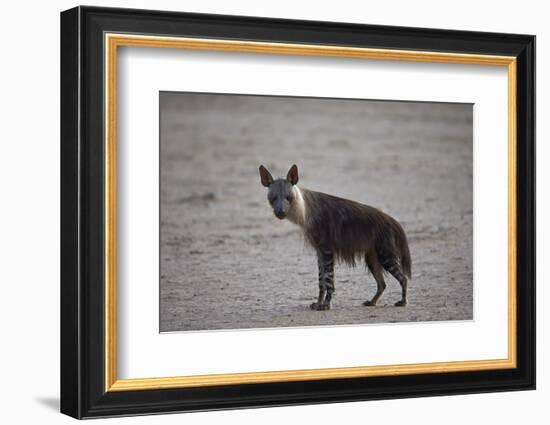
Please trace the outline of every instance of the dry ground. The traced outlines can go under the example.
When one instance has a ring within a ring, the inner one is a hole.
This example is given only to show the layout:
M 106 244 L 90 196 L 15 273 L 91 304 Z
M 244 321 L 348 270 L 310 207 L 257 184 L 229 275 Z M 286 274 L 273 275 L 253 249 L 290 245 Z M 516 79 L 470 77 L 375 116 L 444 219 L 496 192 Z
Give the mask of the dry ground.
M 161 93 L 161 252 L 160 331 L 225 329 L 471 319 L 473 302 L 472 263 L 472 105 L 304 99 L 267 97 Z M 311 311 L 308 307 L 317 295 L 317 270 L 315 254 L 305 244 L 298 228 L 274 217 L 266 199 L 266 189 L 259 183 L 258 166 L 263 163 L 275 175 L 284 175 L 293 162 L 300 167 L 300 186 L 356 200 L 382 209 L 400 221 L 408 235 L 413 265 L 413 275 L 409 287 L 409 306 L 402 308 L 392 306 L 400 297 L 400 285 L 388 275 L 388 286 L 377 307 L 362 307 L 362 302 L 372 297 L 377 284 L 362 266 L 352 270 L 343 265 L 336 266 L 336 291 L 331 311 Z

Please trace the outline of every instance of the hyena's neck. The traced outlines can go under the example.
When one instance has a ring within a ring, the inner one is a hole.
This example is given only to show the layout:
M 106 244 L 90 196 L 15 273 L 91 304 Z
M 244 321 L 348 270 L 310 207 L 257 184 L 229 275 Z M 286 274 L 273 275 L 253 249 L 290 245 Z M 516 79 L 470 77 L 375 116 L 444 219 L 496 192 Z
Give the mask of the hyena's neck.
M 307 216 L 307 207 L 303 192 L 307 189 L 301 189 L 297 186 L 293 186 L 293 189 L 295 197 L 294 201 L 292 203 L 287 215 L 287 219 L 293 223 L 298 225 L 305 228 Z

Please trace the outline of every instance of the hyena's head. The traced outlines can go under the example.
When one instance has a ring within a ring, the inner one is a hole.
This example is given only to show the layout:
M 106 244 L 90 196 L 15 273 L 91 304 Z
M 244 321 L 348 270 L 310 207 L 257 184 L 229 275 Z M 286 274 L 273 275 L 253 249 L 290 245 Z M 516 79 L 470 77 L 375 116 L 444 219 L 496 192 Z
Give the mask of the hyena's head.
M 268 188 L 268 192 L 267 197 L 270 204 L 276 217 L 282 220 L 286 217 L 296 196 L 293 186 L 297 184 L 298 180 L 298 169 L 296 165 L 293 165 L 288 172 L 286 178 L 273 179 L 271 173 L 262 165 L 260 165 L 259 170 L 262 185 Z

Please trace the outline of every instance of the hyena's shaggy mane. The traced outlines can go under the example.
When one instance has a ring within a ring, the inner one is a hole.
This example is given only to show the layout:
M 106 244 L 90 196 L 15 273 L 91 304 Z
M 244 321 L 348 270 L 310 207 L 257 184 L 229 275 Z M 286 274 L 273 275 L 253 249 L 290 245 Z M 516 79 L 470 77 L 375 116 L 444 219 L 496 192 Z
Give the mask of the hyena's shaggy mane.
M 411 278 L 411 258 L 405 233 L 401 225 L 394 219 L 376 208 L 352 201 L 323 193 L 300 188 L 305 204 L 306 223 L 304 227 L 305 239 L 316 249 L 323 246 L 331 247 L 336 259 L 355 267 L 357 261 L 365 261 L 366 255 L 372 255 L 375 251 L 381 266 L 398 260 L 405 275 Z

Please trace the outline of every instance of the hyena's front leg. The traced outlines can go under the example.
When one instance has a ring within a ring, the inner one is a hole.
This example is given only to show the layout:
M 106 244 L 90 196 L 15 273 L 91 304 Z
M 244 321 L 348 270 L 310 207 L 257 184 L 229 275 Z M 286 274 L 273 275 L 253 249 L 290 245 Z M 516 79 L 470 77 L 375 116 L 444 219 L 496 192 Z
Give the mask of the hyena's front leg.
M 330 309 L 331 298 L 335 288 L 334 281 L 334 256 L 332 250 L 327 248 L 320 248 L 317 252 L 319 275 L 319 294 L 317 302 L 311 304 L 310 308 L 314 310 L 326 310 Z

